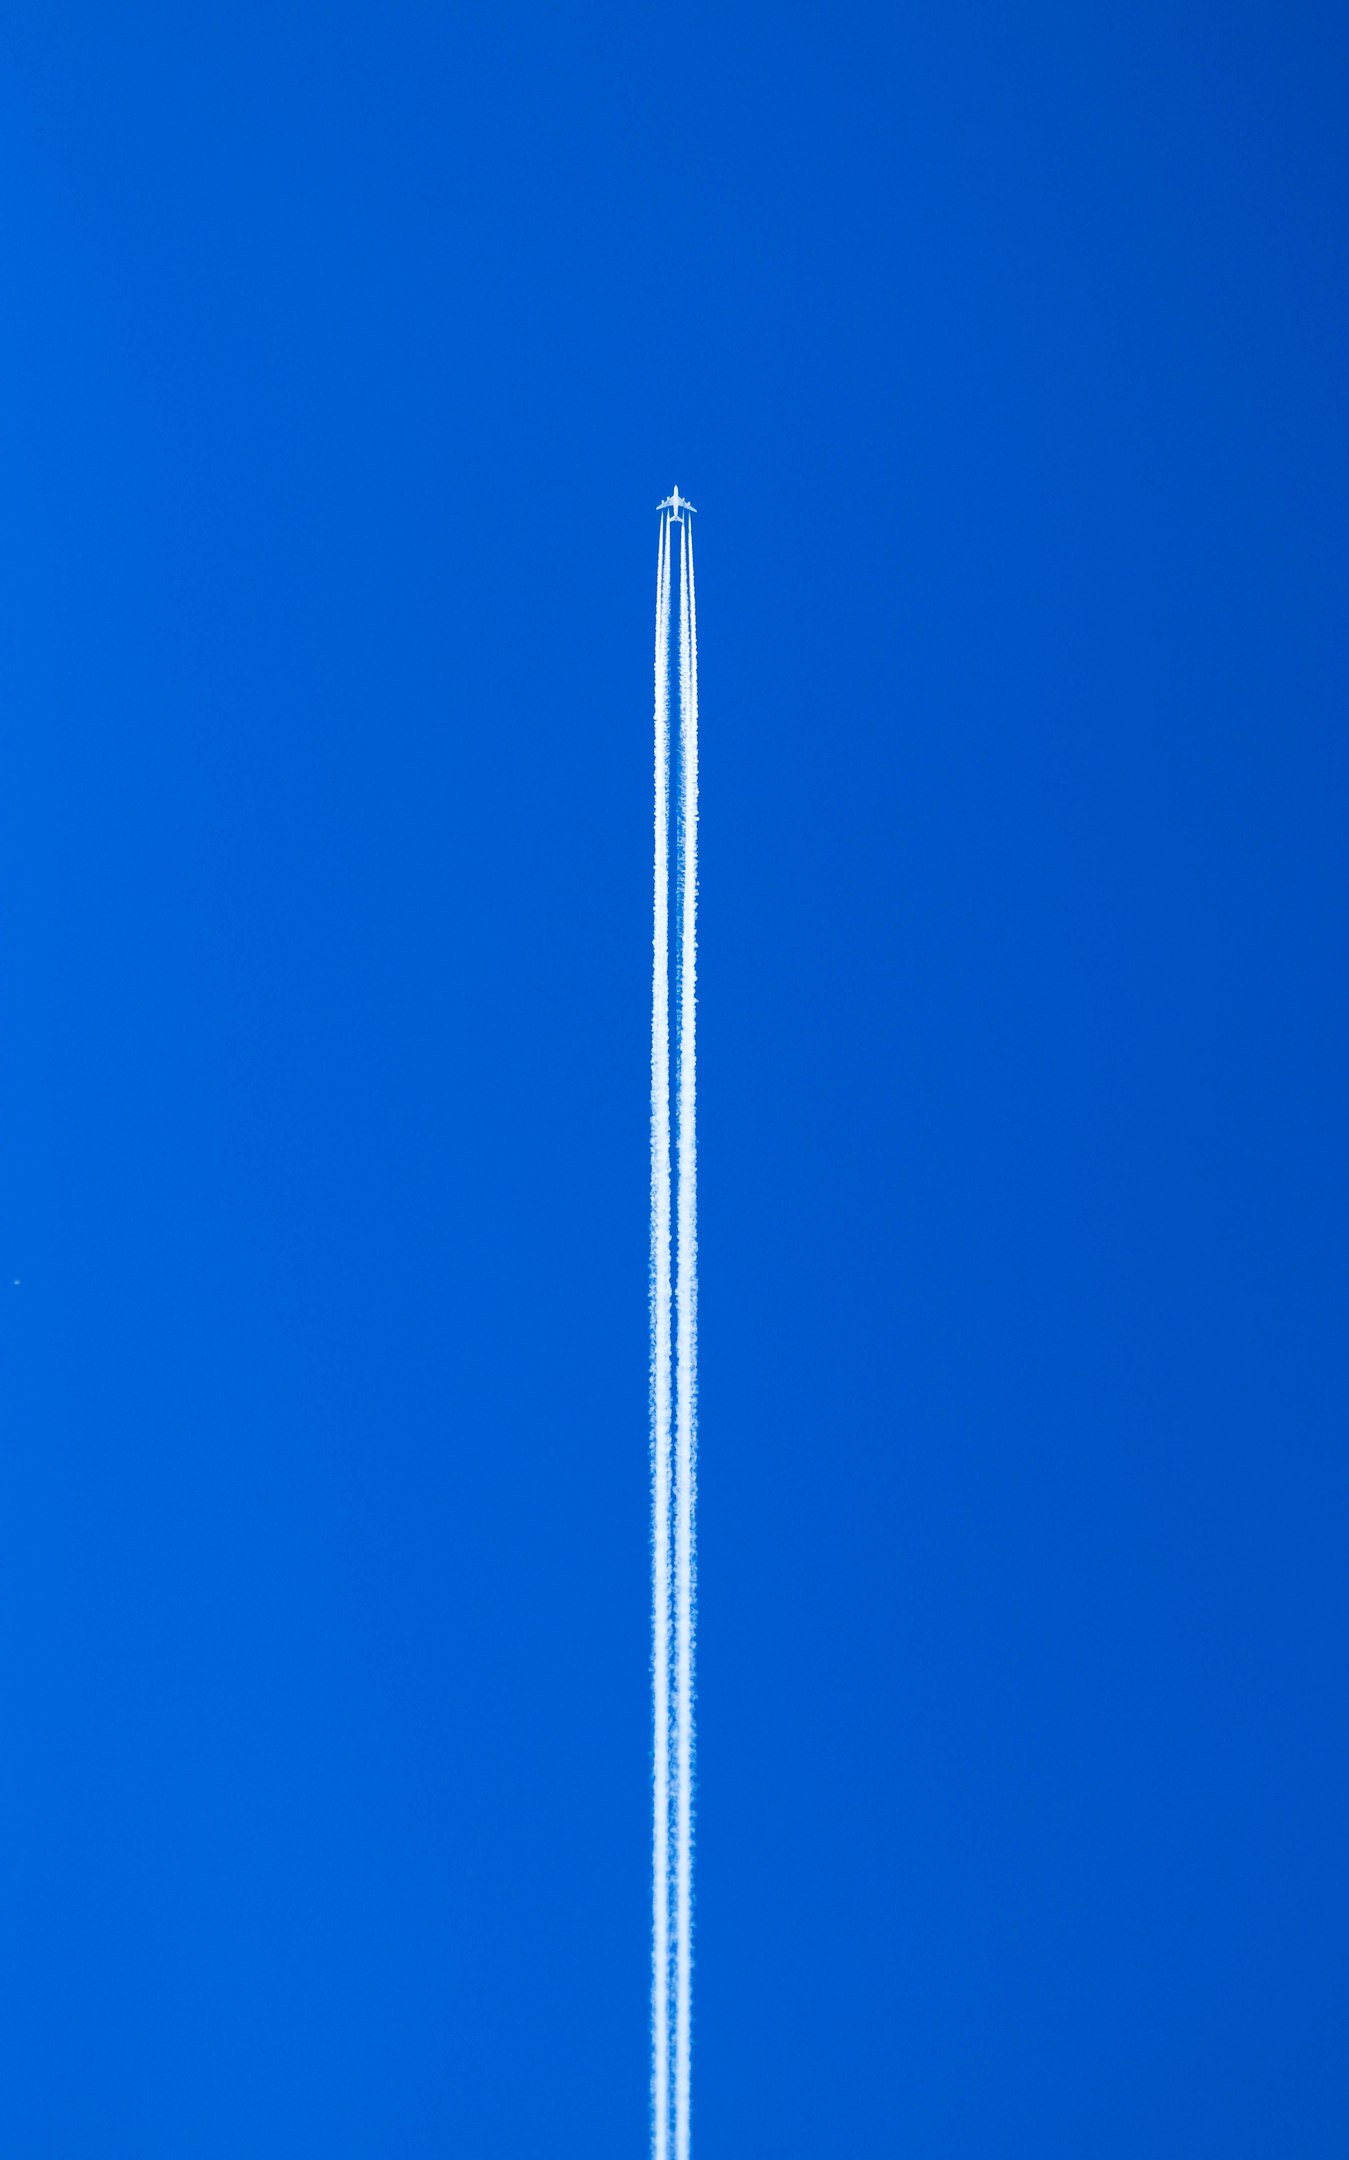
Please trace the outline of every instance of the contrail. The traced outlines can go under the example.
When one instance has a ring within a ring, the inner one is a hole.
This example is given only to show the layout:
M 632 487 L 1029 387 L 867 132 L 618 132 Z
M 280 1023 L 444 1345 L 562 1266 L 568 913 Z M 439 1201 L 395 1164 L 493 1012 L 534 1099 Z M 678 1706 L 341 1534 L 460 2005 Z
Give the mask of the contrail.
M 696 982 L 698 771 L 697 649 L 691 524 L 687 516 L 682 521 L 680 585 L 680 786 L 678 839 L 678 886 L 680 899 L 677 1144 L 675 1586 L 676 1695 L 675 1916 L 676 2018 L 675 2049 L 675 2160 L 689 2160 L 690 2134 L 695 1597 L 696 1593 L 695 1515 L 697 1415 Z
M 698 777 L 697 637 L 690 507 L 675 492 L 661 507 L 655 641 L 655 804 L 651 1128 L 651 1415 L 653 1594 L 653 1917 L 652 2040 L 653 2160 L 689 2160 L 691 2034 L 697 1372 L 696 1076 L 696 954 Z M 676 526 L 680 533 L 678 632 L 679 735 L 676 785 L 671 785 L 672 542 Z M 670 941 L 672 868 L 675 899 L 677 1027 L 672 1044 Z M 671 865 L 671 810 L 676 824 Z M 672 1151 L 672 1096 L 676 1129 Z M 672 1049 L 677 1077 L 671 1087 Z
M 671 1158 L 669 932 L 669 731 L 670 527 L 662 517 L 659 540 L 655 638 L 654 777 L 654 904 L 651 1081 L 651 1349 L 650 1404 L 652 1469 L 654 1786 L 653 1793 L 653 1939 L 652 2006 L 654 2160 L 668 2160 L 670 2120 L 670 1669 L 671 1645 Z

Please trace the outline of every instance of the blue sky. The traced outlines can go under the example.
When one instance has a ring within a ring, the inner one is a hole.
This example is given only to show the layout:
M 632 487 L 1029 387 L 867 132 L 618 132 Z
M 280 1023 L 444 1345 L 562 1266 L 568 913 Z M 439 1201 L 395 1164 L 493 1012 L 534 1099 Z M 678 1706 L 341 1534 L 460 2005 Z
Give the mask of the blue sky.
M 23 2160 L 641 2153 L 647 2113 L 648 1705 L 646 1277 L 650 659 L 657 501 L 675 481 L 698 502 L 703 791 L 701 1683 L 695 2139 L 701 2156 L 1335 2156 L 1346 2150 L 1346 1151 L 1346 19 L 1328 6 L 793 8 L 17 5 L 0 33 L 5 328 L 0 345 L 0 1101 L 5 1442 L 0 1458 L 0 1886 L 5 1914 L 0 2145 Z

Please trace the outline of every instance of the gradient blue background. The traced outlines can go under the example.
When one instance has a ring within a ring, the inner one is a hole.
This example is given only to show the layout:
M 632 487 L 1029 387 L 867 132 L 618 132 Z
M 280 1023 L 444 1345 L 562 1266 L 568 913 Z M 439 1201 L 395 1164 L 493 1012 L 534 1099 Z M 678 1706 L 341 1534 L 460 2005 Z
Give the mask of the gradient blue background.
M 657 500 L 676 481 L 698 501 L 704 740 L 702 1677 L 696 2114 L 701 2160 L 799 2156 L 1338 2156 L 1349 2150 L 1345 1008 L 1348 18 L 1330 5 L 791 7 L 14 4 L 0 24 L 0 839 L 5 1437 L 0 1455 L 0 2146 L 17 2160 L 416 2160 L 435 2155 L 641 2155 L 647 2134 L 648 1718 L 646 1320 L 650 654 Z

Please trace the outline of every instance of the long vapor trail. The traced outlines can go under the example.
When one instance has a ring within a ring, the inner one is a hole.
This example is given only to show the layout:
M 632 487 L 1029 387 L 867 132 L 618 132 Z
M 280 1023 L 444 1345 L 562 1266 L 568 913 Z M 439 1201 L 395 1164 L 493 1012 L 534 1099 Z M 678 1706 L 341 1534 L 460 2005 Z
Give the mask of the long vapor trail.
M 654 2160 L 668 2160 L 670 2119 L 670 1723 L 672 1474 L 671 1457 L 671 1158 L 669 897 L 669 734 L 670 528 L 662 518 L 659 539 L 655 641 L 654 778 L 654 912 L 651 1077 L 651 1371 L 650 1384 L 653 1580 L 653 1966 L 652 1979 Z
M 690 507 L 675 492 L 662 509 L 658 554 L 655 656 L 654 899 L 651 1116 L 651 1374 L 653 1713 L 653 1903 L 652 2040 L 653 2160 L 689 2160 L 691 2047 L 697 1392 L 696 986 L 698 770 L 697 636 Z M 679 714 L 677 745 L 671 739 L 672 547 L 679 531 L 677 655 Z M 671 927 L 677 933 L 672 986 Z
M 689 2160 L 690 2108 L 694 1702 L 697 1317 L 696 1120 L 696 956 L 698 776 L 698 713 L 692 527 L 685 517 L 681 546 L 680 677 L 679 941 L 677 1266 L 676 1449 L 675 1492 L 676 1604 L 676 2043 L 675 2104 L 676 2160 Z

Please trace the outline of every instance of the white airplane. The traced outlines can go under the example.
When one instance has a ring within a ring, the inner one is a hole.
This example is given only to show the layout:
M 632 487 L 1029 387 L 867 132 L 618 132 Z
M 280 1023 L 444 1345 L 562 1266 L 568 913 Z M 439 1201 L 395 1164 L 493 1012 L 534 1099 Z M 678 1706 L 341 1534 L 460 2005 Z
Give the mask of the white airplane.
M 658 505 L 658 510 L 670 509 L 672 523 L 681 523 L 680 511 L 695 512 L 695 507 L 686 498 L 682 499 L 676 486 L 671 495 Z

